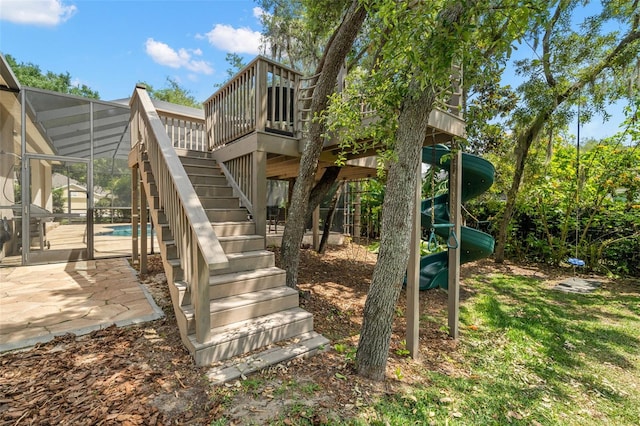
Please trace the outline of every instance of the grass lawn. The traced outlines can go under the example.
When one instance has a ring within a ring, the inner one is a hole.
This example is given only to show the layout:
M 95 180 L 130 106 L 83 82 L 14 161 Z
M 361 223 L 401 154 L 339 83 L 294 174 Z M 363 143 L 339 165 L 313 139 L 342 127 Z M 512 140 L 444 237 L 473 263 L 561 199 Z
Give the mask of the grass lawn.
M 499 424 L 548 425 L 640 425 L 640 286 L 637 282 L 611 283 L 592 294 L 571 294 L 554 291 L 543 281 L 529 277 L 497 275 L 473 275 L 464 281 L 470 294 L 461 307 L 461 334 L 455 375 L 423 370 L 423 385 L 408 387 L 405 392 L 379 399 L 373 406 L 375 413 L 366 420 L 350 420 L 358 424 L 461 424 L 476 425 Z

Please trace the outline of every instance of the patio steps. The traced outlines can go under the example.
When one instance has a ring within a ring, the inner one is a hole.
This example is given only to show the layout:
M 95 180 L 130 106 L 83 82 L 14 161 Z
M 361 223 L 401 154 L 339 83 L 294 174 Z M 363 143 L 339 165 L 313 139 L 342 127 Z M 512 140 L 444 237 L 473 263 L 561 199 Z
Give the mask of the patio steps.
M 155 187 L 150 169 L 141 164 L 143 183 L 147 192 L 152 217 L 157 230 L 175 314 L 183 342 L 194 358 L 198 365 L 206 365 L 234 357 L 252 351 L 268 348 L 281 341 L 291 341 L 291 349 L 287 350 L 289 343 L 283 346 L 284 353 L 302 355 L 314 353 L 328 341 L 313 331 L 313 316 L 299 307 L 298 292 L 286 286 L 285 272 L 275 266 L 274 253 L 265 249 L 265 237 L 256 234 L 255 224 L 232 190 L 219 166 L 207 154 L 177 150 L 184 167 L 196 191 L 229 262 L 228 268 L 211 272 L 209 283 L 211 332 L 209 340 L 203 343 L 196 343 L 194 313 L 189 284 L 183 281 L 181 262 L 177 257 L 174 238 L 170 231 L 156 196 Z M 271 356 L 262 368 L 284 359 L 280 356 Z M 309 342 L 313 346 L 301 351 L 299 341 Z

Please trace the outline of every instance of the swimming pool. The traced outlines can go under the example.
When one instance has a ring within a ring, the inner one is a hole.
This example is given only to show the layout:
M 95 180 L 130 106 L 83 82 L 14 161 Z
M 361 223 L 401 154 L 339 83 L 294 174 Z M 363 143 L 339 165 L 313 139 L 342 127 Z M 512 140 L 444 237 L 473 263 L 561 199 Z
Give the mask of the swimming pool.
M 125 225 L 119 225 L 109 226 L 110 231 L 105 231 L 99 232 L 95 235 L 104 236 L 132 236 L 132 224 L 127 224 Z M 151 224 L 147 224 L 147 235 L 151 235 Z M 138 225 L 138 235 L 140 235 L 140 225 Z

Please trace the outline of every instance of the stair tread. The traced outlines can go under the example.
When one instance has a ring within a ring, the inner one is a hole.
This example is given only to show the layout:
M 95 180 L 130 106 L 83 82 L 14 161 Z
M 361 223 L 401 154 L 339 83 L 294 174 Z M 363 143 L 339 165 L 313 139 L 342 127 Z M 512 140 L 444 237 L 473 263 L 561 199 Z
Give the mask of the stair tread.
M 272 288 L 253 292 L 236 295 L 218 299 L 212 300 L 210 304 L 210 312 L 214 313 L 217 312 L 239 308 L 257 303 L 297 294 L 297 291 L 287 286 L 282 286 L 280 287 Z M 193 307 L 191 304 L 183 307 L 184 313 L 187 319 L 192 319 L 194 312 Z
M 196 183 L 191 185 L 195 188 L 202 187 L 215 187 L 226 188 L 230 188 L 229 184 L 219 185 L 211 183 Z
M 220 226 L 229 225 L 235 225 L 250 224 L 254 222 L 251 220 L 244 220 L 242 221 L 228 221 L 212 222 L 212 224 Z
M 296 307 L 238 322 L 219 327 L 212 328 L 211 333 L 211 337 L 208 341 L 201 343 L 196 342 L 195 333 L 187 336 L 195 348 L 217 345 L 252 334 L 269 330 L 272 328 L 283 324 L 306 320 L 312 318 L 312 314 L 299 307 Z
M 274 254 L 272 251 L 266 250 L 254 250 L 252 251 L 241 252 L 235 253 L 228 253 L 227 256 L 228 260 L 237 259 L 251 257 L 270 256 Z
M 274 266 L 272 267 L 262 268 L 253 270 L 236 272 L 211 276 L 209 281 L 210 285 L 216 285 L 229 282 L 245 280 L 280 274 L 284 273 L 284 270 Z
M 263 369 L 269 366 L 277 364 L 321 350 L 330 342 L 327 338 L 317 333 L 312 331 L 293 338 L 293 342 L 286 346 L 276 346 L 248 357 L 244 357 L 236 360 L 228 365 L 210 369 L 207 376 L 212 384 L 221 384 L 239 378 L 243 376 Z
M 218 240 L 223 241 L 240 241 L 259 240 L 264 238 L 263 236 L 251 234 L 252 235 L 238 235 L 224 236 L 220 236 L 219 235 Z M 216 222 L 217 225 L 221 222 Z

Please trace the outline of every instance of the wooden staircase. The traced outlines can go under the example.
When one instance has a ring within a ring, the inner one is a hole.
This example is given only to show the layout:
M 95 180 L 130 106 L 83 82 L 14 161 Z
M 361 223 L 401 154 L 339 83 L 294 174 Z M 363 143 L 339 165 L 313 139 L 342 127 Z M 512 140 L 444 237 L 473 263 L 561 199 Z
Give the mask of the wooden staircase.
M 172 234 L 160 204 L 150 164 L 143 157 L 139 169 L 158 239 L 177 322 L 183 342 L 198 365 L 207 365 L 284 341 L 291 340 L 289 345 L 281 344 L 281 356 L 275 355 L 273 349 L 269 349 L 269 364 L 291 358 L 314 354 L 329 341 L 313 331 L 313 316 L 299 307 L 298 292 L 285 285 L 285 272 L 275 266 L 274 253 L 265 249 L 265 237 L 256 232 L 255 223 L 240 202 L 218 164 L 205 152 L 176 150 L 181 162 L 228 260 L 228 267 L 211 271 L 209 278 L 210 316 L 211 329 L 210 338 L 202 343 L 197 341 L 195 331 L 194 307 L 189 283 L 185 282 L 180 260 L 177 253 L 175 239 L 180 237 Z

